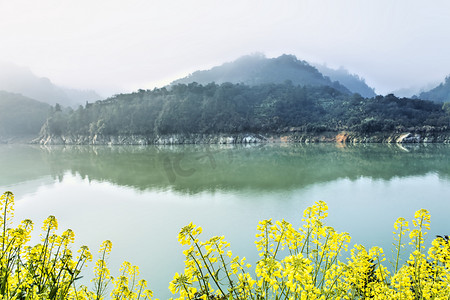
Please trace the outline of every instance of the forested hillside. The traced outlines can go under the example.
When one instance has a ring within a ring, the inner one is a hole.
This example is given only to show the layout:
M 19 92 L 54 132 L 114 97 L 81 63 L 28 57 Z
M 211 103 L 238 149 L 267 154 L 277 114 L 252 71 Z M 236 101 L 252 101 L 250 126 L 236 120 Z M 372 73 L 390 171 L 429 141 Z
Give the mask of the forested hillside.
M 442 109 L 442 105 L 427 101 L 408 99 L 400 99 L 392 95 L 364 98 L 357 94 L 350 95 L 327 86 L 318 87 L 294 85 L 289 82 L 281 84 L 265 84 L 254 86 L 227 83 L 221 84 L 210 83 L 204 86 L 196 83 L 175 85 L 168 89 L 164 88 L 119 95 L 66 112 L 54 110 L 43 130 L 48 134 L 107 135 L 129 135 L 136 134 L 149 135 L 203 133 L 207 134 L 252 132 L 257 133 L 276 133 L 287 132 L 294 127 L 298 130 L 309 132 L 348 130 L 369 133 L 379 131 L 392 131 L 415 126 L 449 126 L 450 114 Z
M 421 94 L 417 97 L 421 99 L 431 100 L 437 102 L 450 102 L 450 77 L 446 77 L 444 82 L 429 91 L 420 93 Z
M 366 83 L 364 79 L 355 74 L 351 74 L 349 71 L 344 68 L 334 69 L 330 68 L 325 65 L 314 65 L 323 75 L 329 77 L 333 81 L 337 81 L 348 89 L 353 93 L 358 93 L 364 97 L 370 98 L 377 96 L 373 88 L 369 87 Z
M 37 135 L 48 116 L 51 108 L 51 106 L 23 96 L 19 94 L 16 94 L 0 91 L 0 136 L 8 136 L 6 137 L 29 135 Z

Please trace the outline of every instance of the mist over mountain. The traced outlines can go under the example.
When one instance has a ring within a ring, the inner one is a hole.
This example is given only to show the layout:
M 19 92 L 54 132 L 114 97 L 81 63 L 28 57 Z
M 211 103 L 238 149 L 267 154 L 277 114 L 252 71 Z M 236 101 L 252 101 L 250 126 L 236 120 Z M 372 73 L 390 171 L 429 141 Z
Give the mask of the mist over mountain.
M 366 83 L 364 79 L 355 74 L 351 74 L 349 71 L 342 67 L 338 69 L 333 69 L 326 66 L 327 65 L 314 64 L 314 68 L 315 67 L 325 76 L 329 77 L 333 81 L 337 81 L 348 89 L 354 93 L 359 93 L 361 96 L 369 98 L 377 96 L 373 88 L 369 87 Z
M 429 100 L 437 102 L 450 102 L 450 76 L 446 76 L 445 81 L 434 88 L 428 91 L 420 93 L 417 97 L 424 100 Z
M 293 55 L 282 55 L 276 58 L 267 58 L 261 54 L 254 54 L 241 57 L 232 62 L 225 63 L 220 66 L 216 66 L 209 70 L 197 71 L 186 77 L 173 81 L 171 85 L 182 84 L 188 84 L 194 82 L 205 85 L 212 82 L 219 84 L 227 82 L 238 84 L 241 83 L 252 86 L 271 83 L 276 84 L 280 84 L 290 80 L 294 85 L 311 86 L 329 86 L 341 92 L 348 93 L 352 93 L 348 88 L 336 81 L 333 82 L 330 78 L 323 76 L 316 68 L 305 61 L 299 60 Z
M 66 88 L 55 85 L 47 78 L 36 76 L 29 68 L 17 66 L 13 64 L 0 62 L 0 90 L 2 90 L 13 93 L 18 93 L 30 98 L 52 105 L 58 103 L 64 106 L 70 106 L 74 107 L 87 102 L 85 101 L 94 101 L 102 98 L 94 91 L 90 90 L 79 90 Z

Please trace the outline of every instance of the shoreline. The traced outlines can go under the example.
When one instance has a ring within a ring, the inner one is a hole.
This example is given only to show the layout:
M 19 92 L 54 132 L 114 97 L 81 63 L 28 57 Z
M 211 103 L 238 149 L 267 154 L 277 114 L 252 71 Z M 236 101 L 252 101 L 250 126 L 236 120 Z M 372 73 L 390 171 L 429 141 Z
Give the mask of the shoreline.
M 155 135 L 96 135 L 92 136 L 80 135 L 43 136 L 30 141 L 29 144 L 52 145 L 171 145 L 194 144 L 245 144 L 268 143 L 351 143 L 355 144 L 362 143 L 394 143 L 401 144 L 406 143 L 410 144 L 415 143 L 437 143 L 450 144 L 450 131 L 431 131 L 419 132 L 415 131 L 389 132 L 380 132 L 369 134 L 365 134 L 354 132 L 341 131 L 337 132 L 329 131 L 318 133 L 306 133 L 292 132 L 277 134 L 263 134 L 251 133 L 229 134 L 181 134 Z

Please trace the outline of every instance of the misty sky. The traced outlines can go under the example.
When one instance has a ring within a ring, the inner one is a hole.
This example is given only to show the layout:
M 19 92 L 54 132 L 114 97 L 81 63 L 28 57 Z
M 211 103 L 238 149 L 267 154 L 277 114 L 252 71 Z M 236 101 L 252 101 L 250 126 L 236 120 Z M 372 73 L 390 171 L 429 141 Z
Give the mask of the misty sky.
M 273 1 L 253 0 L 249 1 L 181 0 L 141 0 L 88 0 L 0 0 L 0 61 L 9 62 L 28 67 L 39 76 L 50 78 L 56 84 L 83 89 L 93 89 L 105 96 L 121 92 L 158 87 L 200 69 L 206 69 L 254 52 L 261 52 L 270 58 L 286 53 L 295 55 L 300 59 L 335 67 L 343 66 L 365 78 L 367 83 L 376 89 L 376 93 L 385 94 L 396 89 L 441 82 L 450 72 L 450 1 L 382 0 L 323 1 L 281 0 Z

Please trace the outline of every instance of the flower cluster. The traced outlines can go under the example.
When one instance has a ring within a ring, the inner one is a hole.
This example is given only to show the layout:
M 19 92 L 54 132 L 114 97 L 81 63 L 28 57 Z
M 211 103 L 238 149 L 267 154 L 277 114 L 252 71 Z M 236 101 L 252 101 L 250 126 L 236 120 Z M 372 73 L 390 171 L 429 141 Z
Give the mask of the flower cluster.
M 234 257 L 224 237 L 213 237 L 205 242 L 200 241 L 201 228 L 191 224 L 183 228 L 179 235 L 179 242 L 188 247 L 184 252 L 186 257 L 184 274 L 177 273 L 171 283 L 169 288 L 173 294 L 178 294 L 178 299 L 367 299 L 450 299 L 450 241 L 448 236 L 438 237 L 433 241 L 430 249 L 426 253 L 424 243 L 426 234 L 430 227 L 430 214 L 424 209 L 417 211 L 411 225 L 401 217 L 395 223 L 393 257 L 390 267 L 384 266 L 386 259 L 382 248 L 378 247 L 367 249 L 361 245 L 352 246 L 349 254 L 343 255 L 349 250 L 350 236 L 346 233 L 339 233 L 324 223 L 328 209 L 327 204 L 321 201 L 305 210 L 302 219 L 303 225 L 296 229 L 286 221 L 263 220 L 257 225 L 256 245 L 260 258 L 255 264 L 253 276 L 249 270 L 251 266 L 245 263 L 245 258 Z M 410 248 L 409 254 L 404 252 L 406 247 Z
M 12 220 L 14 208 L 14 195 L 10 192 L 5 192 L 0 198 L 0 209 L 3 214 L 0 220 L 0 299 L 81 299 L 98 300 L 103 299 L 106 292 L 107 285 L 112 281 L 114 285 L 111 295 L 111 299 L 151 299 L 153 293 L 146 288 L 147 283 L 143 280 L 138 280 L 139 271 L 137 267 L 125 262 L 121 269 L 121 275 L 116 278 L 112 278 L 106 264 L 107 258 L 111 250 L 112 245 L 110 241 L 105 241 L 100 248 L 100 257 L 94 268 L 94 290 L 90 290 L 85 286 L 76 286 L 77 280 L 81 278 L 81 271 L 92 258 L 89 248 L 83 245 L 74 255 L 71 249 L 75 239 L 74 231 L 68 229 L 61 234 L 57 234 L 58 222 L 54 216 L 50 216 L 44 221 L 40 243 L 34 246 L 28 246 L 33 228 L 33 223 L 29 220 L 24 220 L 16 228 L 12 228 Z
M 320 201 L 305 210 L 302 220 L 303 224 L 297 229 L 286 221 L 263 220 L 258 224 L 255 244 L 260 258 L 252 267 L 245 258 L 233 255 L 229 244 L 223 236 L 215 236 L 205 241 L 200 241 L 201 228 L 191 223 L 181 229 L 178 239 L 185 248 L 185 268 L 183 273 L 176 273 L 169 286 L 170 291 L 181 299 L 197 300 L 244 299 L 372 299 L 450 299 L 450 240 L 448 236 L 439 236 L 433 240 L 429 249 L 425 251 L 425 238 L 430 227 L 430 215 L 424 208 L 416 212 L 411 223 L 400 217 L 394 224 L 393 258 L 389 267 L 384 266 L 386 259 L 382 248 L 376 247 L 369 249 L 357 244 L 349 250 L 350 236 L 346 233 L 339 233 L 325 224 L 328 208 L 325 202 Z M 0 196 L 0 209 L 3 214 L 0 218 L 0 299 L 82 299 L 97 300 L 103 299 L 110 289 L 110 299 L 152 299 L 152 293 L 147 287 L 147 281 L 139 279 L 139 268 L 125 261 L 120 268 L 120 275 L 114 278 L 106 265 L 113 244 L 109 241 L 102 242 L 94 269 L 93 289 L 76 285 L 82 270 L 92 257 L 87 246 L 82 246 L 75 255 L 71 249 L 76 235 L 69 229 L 58 235 L 58 222 L 52 215 L 44 221 L 40 243 L 34 246 L 28 246 L 34 224 L 29 220 L 22 221 L 16 228 L 12 228 L 12 219 L 14 208 L 14 194 L 7 192 Z

